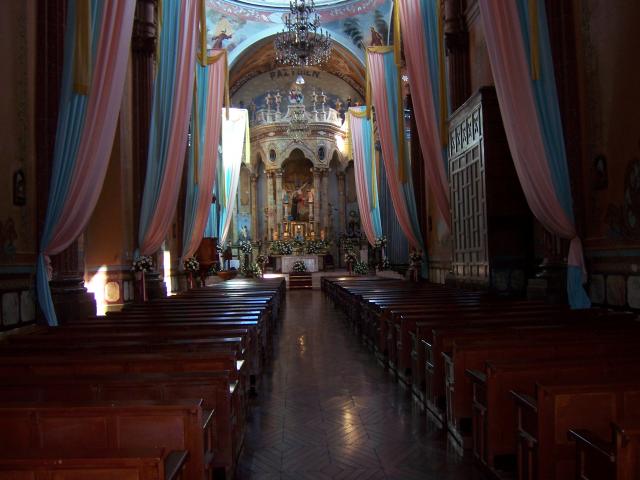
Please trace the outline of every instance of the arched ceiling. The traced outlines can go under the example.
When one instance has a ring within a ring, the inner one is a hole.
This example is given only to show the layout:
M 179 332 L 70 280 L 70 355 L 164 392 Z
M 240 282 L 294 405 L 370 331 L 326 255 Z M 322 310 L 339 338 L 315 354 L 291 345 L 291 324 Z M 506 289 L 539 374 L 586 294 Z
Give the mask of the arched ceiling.
M 246 50 L 234 61 L 230 73 L 230 91 L 231 95 L 238 91 L 245 83 L 261 74 L 269 72 L 278 67 L 275 61 L 275 54 L 273 36 L 256 42 L 252 47 Z M 343 79 L 364 98 L 365 74 L 364 66 L 344 47 L 334 42 L 334 47 L 329 61 L 319 69 Z M 315 68 L 305 68 L 307 72 Z
M 267 7 L 282 8 L 289 8 L 289 0 L 227 0 L 231 3 L 234 3 L 239 5 L 252 6 L 263 8 Z M 362 0 L 315 0 L 315 4 L 318 8 L 326 6 L 339 5 L 344 5 L 358 3 L 362 3 Z

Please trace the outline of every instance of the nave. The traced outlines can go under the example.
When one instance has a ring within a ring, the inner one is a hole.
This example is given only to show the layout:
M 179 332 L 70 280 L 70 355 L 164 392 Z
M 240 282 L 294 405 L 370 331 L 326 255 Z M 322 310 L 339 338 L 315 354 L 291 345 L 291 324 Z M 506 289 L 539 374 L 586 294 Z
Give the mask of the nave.
M 432 424 L 426 413 L 362 345 L 346 326 L 345 317 L 319 290 L 310 291 L 289 291 L 282 315 L 281 329 L 276 336 L 273 362 L 265 373 L 262 387 L 249 416 L 243 451 L 239 460 L 237 475 L 238 480 L 271 479 L 400 479 L 443 480 L 482 479 L 468 459 L 460 456 L 447 442 L 445 432 Z

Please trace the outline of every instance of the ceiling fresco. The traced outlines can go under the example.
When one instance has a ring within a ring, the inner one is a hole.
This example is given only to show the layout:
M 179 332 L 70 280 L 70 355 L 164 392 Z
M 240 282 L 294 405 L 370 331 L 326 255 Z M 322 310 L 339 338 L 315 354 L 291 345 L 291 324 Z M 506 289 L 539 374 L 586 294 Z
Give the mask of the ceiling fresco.
M 283 23 L 282 19 L 288 8 L 288 0 L 244 1 L 220 0 L 205 0 L 207 11 L 207 27 L 211 47 L 226 48 L 233 62 L 237 56 L 250 47 L 253 49 L 254 43 L 281 30 Z M 316 0 L 317 10 L 321 18 L 322 27 L 330 32 L 333 38 L 362 61 L 364 57 L 364 50 L 368 45 L 386 45 L 390 30 L 389 26 L 392 9 L 392 0 L 346 0 L 340 1 Z
M 230 73 L 230 92 L 233 97 L 247 82 L 267 72 L 279 72 L 280 76 L 289 75 L 293 72 L 297 76 L 299 72 L 305 77 L 313 77 L 314 73 L 319 71 L 328 73 L 340 79 L 360 96 L 364 96 L 365 73 L 364 68 L 344 47 L 336 44 L 329 60 L 321 69 L 313 68 L 298 69 L 284 68 L 279 68 L 275 61 L 275 53 L 272 38 L 267 38 L 256 43 L 251 49 L 244 52 L 235 63 Z

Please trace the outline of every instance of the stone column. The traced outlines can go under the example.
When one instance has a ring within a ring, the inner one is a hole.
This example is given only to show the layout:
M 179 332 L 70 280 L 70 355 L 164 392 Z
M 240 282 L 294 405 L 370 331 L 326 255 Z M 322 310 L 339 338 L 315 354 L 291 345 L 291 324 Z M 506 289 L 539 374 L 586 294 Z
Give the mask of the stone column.
M 251 174 L 250 181 L 251 208 L 251 237 L 254 242 L 260 239 L 258 236 L 258 220 L 260 213 L 258 210 L 258 200 L 257 196 L 258 188 L 257 190 L 258 175 L 254 174 Z
M 453 112 L 460 106 L 468 99 L 471 93 L 470 88 L 469 43 L 469 36 L 464 26 L 464 21 L 459 0 L 445 0 L 444 5 L 445 23 L 444 23 L 449 89 L 449 95 L 451 102 L 451 108 Z
M 153 86 L 155 71 L 155 58 L 157 39 L 157 0 L 137 0 L 131 44 L 132 54 L 131 58 L 132 78 L 132 136 L 133 154 L 132 158 L 133 168 L 134 231 L 137 236 L 146 172 L 148 149 L 148 144 L 153 96 Z M 165 285 L 157 267 L 153 272 L 146 275 L 147 293 L 149 299 L 159 298 L 166 295 Z M 138 246 L 139 238 L 134 238 L 134 246 Z M 158 254 L 153 256 L 158 259 Z
M 273 239 L 272 234 L 274 227 L 274 204 L 273 181 L 273 172 L 271 171 L 266 172 L 267 188 L 267 203 L 266 201 L 267 209 L 267 238 L 269 242 Z
M 345 184 L 346 176 L 344 172 L 337 172 L 338 188 L 338 197 L 339 231 L 335 233 L 338 235 L 345 231 L 346 211 L 346 193 Z
M 275 191 L 276 213 L 275 228 L 278 232 L 278 238 L 281 238 L 282 228 L 280 227 L 283 223 L 284 219 L 283 218 L 282 188 L 282 181 L 283 173 L 282 169 L 275 170 Z
M 322 171 L 322 189 L 321 200 L 322 222 L 322 227 L 325 231 L 325 235 L 328 235 L 329 231 L 329 218 L 328 195 L 328 179 L 330 172 L 329 168 Z
M 319 223 L 321 218 L 320 213 L 321 189 L 321 178 L 322 170 L 317 168 L 313 169 L 314 194 L 313 217 L 312 219 L 310 215 L 310 221 L 313 221 L 315 223 L 314 228 L 316 235 L 320 235 L 317 227 Z
M 157 37 L 156 25 L 156 8 L 157 0 L 137 0 L 131 46 L 132 52 L 131 58 L 132 78 L 132 127 L 134 191 L 134 231 L 137 235 L 145 179 L 152 103 L 155 57 Z M 137 237 L 133 243 L 137 244 Z

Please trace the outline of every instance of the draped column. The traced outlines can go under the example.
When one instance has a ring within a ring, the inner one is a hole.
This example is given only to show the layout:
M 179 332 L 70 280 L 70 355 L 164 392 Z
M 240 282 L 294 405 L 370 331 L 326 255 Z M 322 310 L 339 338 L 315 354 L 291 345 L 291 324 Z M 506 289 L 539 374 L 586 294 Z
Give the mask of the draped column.
M 329 232 L 329 218 L 328 195 L 328 181 L 329 169 L 324 169 L 322 172 L 322 181 L 321 179 L 322 190 L 321 200 L 322 206 L 322 218 L 323 228 L 326 236 Z
M 417 220 L 410 207 L 410 201 L 415 207 L 415 200 L 413 196 L 413 189 L 407 162 L 403 112 L 400 103 L 400 82 L 398 69 L 395 63 L 393 47 L 375 47 L 367 52 L 373 106 L 374 106 L 388 185 L 397 219 L 400 226 L 410 245 L 414 248 L 424 250 Z
M 141 255 L 151 255 L 160 248 L 173 220 L 180 188 L 186 148 L 189 119 L 192 106 L 195 69 L 198 10 L 198 2 L 194 0 L 183 0 L 179 2 L 162 2 L 162 28 L 160 36 L 159 63 L 157 77 L 154 83 L 154 95 L 150 133 L 148 157 L 139 228 L 139 249 Z
M 345 232 L 346 214 L 346 204 L 345 181 L 346 177 L 345 172 L 341 171 L 337 173 L 338 188 L 338 192 L 339 226 L 339 231 L 335 233 L 339 235 Z
M 277 169 L 275 172 L 275 191 L 276 213 L 276 217 L 275 228 L 278 233 L 278 237 L 280 240 L 282 232 L 283 216 L 282 191 L 282 181 L 283 173 L 282 169 Z
M 321 188 L 321 169 L 315 168 L 313 170 L 313 182 L 314 194 L 315 194 L 313 207 L 310 211 L 310 221 L 315 222 L 314 230 L 318 236 L 319 234 L 319 229 L 315 227 L 320 224 L 321 220 L 319 206 L 320 206 Z
M 469 35 L 467 30 L 465 29 L 460 0 L 445 0 L 444 4 L 445 8 L 444 36 L 447 59 L 447 68 L 449 87 L 449 97 L 451 104 L 451 110 L 455 111 L 470 97 L 470 87 L 469 48 Z
M 50 189 L 37 266 L 37 292 L 40 305 L 50 326 L 58 323 L 49 286 L 47 258 L 68 248 L 83 232 L 92 214 L 99 197 L 109 161 L 117 124 L 124 87 L 135 5 L 134 0 L 123 0 L 93 5 L 95 9 L 83 10 L 86 5 L 70 0 L 65 35 L 65 60 L 61 87 L 60 105 Z M 82 57 L 81 68 L 75 68 L 74 59 Z M 83 35 L 83 26 L 88 28 L 87 35 Z
M 255 241 L 260 240 L 260 237 L 258 235 L 258 219 L 261 212 L 258 212 L 258 186 L 257 188 L 258 180 L 258 175 L 253 173 L 252 172 L 250 179 L 251 210 L 251 237 Z
M 568 258 L 567 287 L 569 302 L 572 308 L 586 308 L 590 306 L 590 301 L 581 283 L 586 272 L 582 246 L 576 230 L 563 131 L 557 95 L 554 70 L 544 1 L 515 0 L 506 2 L 495 2 L 491 0 L 479 0 L 481 14 L 491 66 L 507 138 L 519 179 L 529 206 L 536 217 L 547 230 L 571 241 Z
M 274 171 L 266 171 L 267 189 L 267 236 L 268 240 L 273 240 L 274 220 L 274 194 L 273 187 Z
M 131 121 L 132 133 L 133 196 L 134 200 L 134 226 L 139 224 L 148 152 L 148 145 L 155 71 L 155 55 L 157 47 L 157 0 L 137 0 L 134 22 L 131 48 L 132 94 L 132 117 Z

